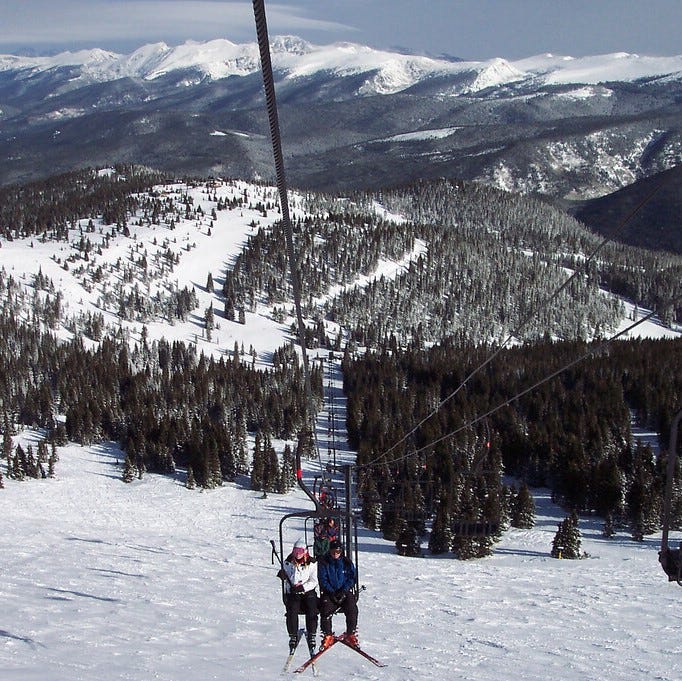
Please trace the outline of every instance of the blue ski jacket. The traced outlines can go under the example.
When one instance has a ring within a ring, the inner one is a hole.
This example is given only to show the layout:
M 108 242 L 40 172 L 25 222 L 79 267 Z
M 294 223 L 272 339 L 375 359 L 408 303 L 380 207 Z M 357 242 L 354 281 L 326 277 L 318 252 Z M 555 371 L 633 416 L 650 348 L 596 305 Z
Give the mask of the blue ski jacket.
M 354 587 L 356 578 L 356 570 L 354 565 L 344 554 L 335 559 L 329 554 L 318 562 L 318 577 L 320 586 L 322 590 L 328 593 L 334 593 L 338 591 L 349 591 Z

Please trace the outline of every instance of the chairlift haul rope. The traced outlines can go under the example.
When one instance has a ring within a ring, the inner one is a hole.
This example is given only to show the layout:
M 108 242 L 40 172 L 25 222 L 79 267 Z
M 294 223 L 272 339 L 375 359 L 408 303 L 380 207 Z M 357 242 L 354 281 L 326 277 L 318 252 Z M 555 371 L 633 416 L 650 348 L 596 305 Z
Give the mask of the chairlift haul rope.
M 297 321 L 299 342 L 301 348 L 306 396 L 306 413 L 303 420 L 312 434 L 319 463 L 322 468 L 314 421 L 315 413 L 306 343 L 306 329 L 302 314 L 300 273 L 296 265 L 296 261 L 289 207 L 277 107 L 266 17 L 264 5 L 264 0 L 253 0 L 253 4 L 265 94 L 276 174 L 276 179 L 285 234 L 285 238 Z M 302 475 L 299 468 L 297 476 Z

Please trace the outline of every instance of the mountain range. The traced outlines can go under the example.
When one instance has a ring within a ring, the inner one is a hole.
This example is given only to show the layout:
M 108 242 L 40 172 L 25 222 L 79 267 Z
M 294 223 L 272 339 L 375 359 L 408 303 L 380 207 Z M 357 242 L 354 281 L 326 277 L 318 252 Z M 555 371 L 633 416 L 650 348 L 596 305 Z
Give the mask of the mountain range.
M 271 47 L 288 179 L 294 187 L 339 191 L 399 184 L 418 178 L 451 177 L 484 182 L 505 189 L 569 200 L 584 200 L 606 195 L 640 179 L 679 165 L 682 160 L 681 112 L 682 88 L 682 57 L 654 57 L 623 53 L 577 58 L 547 54 L 516 61 L 498 59 L 476 62 L 386 52 L 355 44 L 312 45 L 294 36 L 274 37 Z M 271 179 L 273 174 L 256 43 L 236 44 L 225 39 L 170 47 L 160 42 L 123 55 L 97 49 L 44 57 L 0 56 L 0 152 L 5 160 L 0 172 L 0 183 L 7 184 L 80 167 L 133 161 L 176 173 Z

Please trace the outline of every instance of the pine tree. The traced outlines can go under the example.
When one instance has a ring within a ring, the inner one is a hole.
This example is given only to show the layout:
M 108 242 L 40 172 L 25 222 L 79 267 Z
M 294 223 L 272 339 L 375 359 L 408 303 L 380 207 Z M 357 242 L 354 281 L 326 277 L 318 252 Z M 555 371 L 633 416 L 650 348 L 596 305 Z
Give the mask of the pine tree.
M 414 557 L 421 555 L 421 543 L 418 529 L 411 521 L 409 523 L 402 518 L 400 518 L 396 527 L 396 547 L 399 555 Z
M 17 480 L 24 480 L 27 473 L 27 462 L 26 455 L 20 444 L 17 444 L 13 460 L 12 473 L 12 477 Z
M 573 513 L 558 525 L 558 529 L 553 541 L 551 552 L 551 556 L 555 558 L 576 559 L 581 558 L 581 536 L 578 525 L 578 519 L 577 514 Z
M 55 466 L 57 458 L 54 448 L 49 456 L 48 463 L 48 477 L 53 478 L 55 477 Z
M 12 441 L 10 424 L 7 415 L 5 415 L 3 429 L 3 458 L 5 458 L 7 462 L 7 475 L 10 479 L 12 476 L 12 466 L 13 458 L 12 454 L 13 450 L 13 443 Z
M 123 472 L 122 477 L 123 482 L 127 483 L 131 483 L 138 475 L 138 471 L 137 467 L 134 462 L 132 456 L 128 454 L 125 459 Z
M 232 440 L 228 437 L 220 453 L 220 465 L 223 479 L 231 481 L 234 481 L 236 474 L 236 463 L 233 449 Z
M 207 442 L 208 452 L 208 479 L 206 485 L 207 487 L 212 488 L 222 486 L 223 482 L 222 471 L 220 459 L 215 441 L 212 439 L 209 445 Z
M 632 537 L 636 540 L 641 541 L 645 535 L 655 532 L 660 524 L 662 501 L 661 491 L 657 481 L 654 458 L 650 445 L 643 445 L 639 440 L 634 455 L 633 469 L 626 497 L 627 513 L 630 521 Z
M 187 489 L 192 490 L 196 488 L 196 482 L 193 470 L 190 465 L 187 470 L 188 470 L 187 474 L 186 487 Z
M 529 529 L 533 527 L 535 523 L 535 502 L 526 483 L 523 482 L 518 492 L 513 496 L 511 504 L 511 515 L 510 522 L 512 527 L 523 529 Z
M 249 469 L 246 424 L 244 416 L 237 416 L 235 425 L 236 429 L 235 434 L 235 463 L 237 475 L 249 475 Z
M 270 436 L 266 434 L 263 449 L 263 459 L 264 463 L 262 488 L 264 492 L 273 492 L 277 491 L 277 486 L 280 476 L 279 464 L 277 454 L 271 442 Z
M 442 498 L 438 505 L 429 540 L 429 551 L 435 555 L 446 553 L 451 549 L 453 537 L 451 527 L 451 521 L 447 502 L 445 498 Z
M 613 538 L 616 534 L 616 530 L 615 525 L 612 514 L 608 513 L 606 516 L 602 531 L 602 535 L 607 538 Z
M 265 466 L 262 442 L 262 435 L 260 431 L 255 434 L 251 473 L 251 489 L 257 491 L 265 491 L 263 484 L 263 475 Z
M 280 470 L 279 482 L 277 492 L 284 494 L 291 490 L 296 484 L 296 475 L 294 455 L 289 444 L 287 443 L 284 448 Z

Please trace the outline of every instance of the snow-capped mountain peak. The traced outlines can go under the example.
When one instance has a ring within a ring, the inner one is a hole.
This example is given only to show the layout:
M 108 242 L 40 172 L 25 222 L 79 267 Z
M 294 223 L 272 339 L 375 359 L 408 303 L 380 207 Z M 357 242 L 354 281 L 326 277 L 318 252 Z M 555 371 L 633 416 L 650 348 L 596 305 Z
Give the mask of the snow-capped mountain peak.
M 457 61 L 378 50 L 359 44 L 343 42 L 326 45 L 314 45 L 295 36 L 274 36 L 271 43 L 273 66 L 288 78 L 309 77 L 322 72 L 343 76 L 372 73 L 358 94 L 388 94 L 407 88 L 424 79 L 470 72 L 476 74 L 466 90 L 470 92 L 526 78 L 543 80 L 548 84 L 593 84 L 601 82 L 663 76 L 682 72 L 682 56 L 656 57 L 619 53 L 577 58 L 544 54 L 511 62 L 501 58 L 482 61 Z M 0 71 L 19 70 L 43 71 L 64 66 L 81 67 L 83 75 L 103 81 L 126 77 L 153 80 L 174 71 L 195 70 L 212 79 L 249 75 L 260 67 L 256 43 L 235 44 L 225 38 L 203 42 L 188 41 L 172 48 L 162 42 L 143 46 L 126 56 L 98 49 L 62 53 L 49 57 L 21 57 L 9 55 L 0 55 Z

